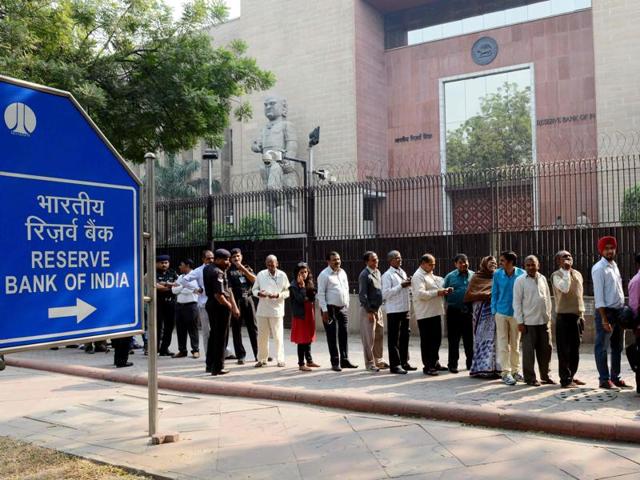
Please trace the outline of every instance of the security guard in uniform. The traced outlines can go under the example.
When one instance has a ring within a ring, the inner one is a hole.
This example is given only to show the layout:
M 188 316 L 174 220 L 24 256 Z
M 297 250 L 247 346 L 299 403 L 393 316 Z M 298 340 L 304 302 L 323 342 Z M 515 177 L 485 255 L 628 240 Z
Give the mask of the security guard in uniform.
M 175 286 L 178 276 L 174 270 L 169 268 L 170 260 L 170 255 L 158 255 L 156 258 L 156 281 L 157 303 L 157 328 L 159 356 L 171 356 L 174 354 L 169 349 L 172 340 L 172 336 L 175 325 L 175 305 L 176 297 L 172 292 L 172 287 Z
M 242 334 L 241 330 L 243 322 L 247 329 L 254 357 L 257 361 L 257 331 L 256 308 L 252 292 L 252 286 L 256 277 L 251 267 L 242 264 L 243 259 L 241 250 L 238 248 L 231 249 L 231 265 L 227 272 L 228 280 L 240 312 L 240 317 L 231 319 L 231 327 L 233 339 L 234 350 L 239 364 L 244 364 L 246 353 L 242 340 Z
M 207 371 L 214 375 L 223 375 L 230 372 L 224 369 L 225 351 L 231 316 L 239 317 L 239 311 L 229 285 L 226 273 L 230 265 L 230 251 L 223 249 L 219 249 L 214 252 L 214 263 L 206 266 L 203 271 L 203 282 L 207 298 L 206 309 L 210 320 L 211 332 L 209 337 L 206 358 Z

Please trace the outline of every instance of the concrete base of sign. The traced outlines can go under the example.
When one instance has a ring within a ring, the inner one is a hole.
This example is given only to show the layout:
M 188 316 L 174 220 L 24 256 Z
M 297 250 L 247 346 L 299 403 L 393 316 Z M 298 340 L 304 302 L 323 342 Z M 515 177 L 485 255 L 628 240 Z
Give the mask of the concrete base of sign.
M 175 443 L 179 441 L 179 433 L 175 432 L 170 433 L 166 433 L 156 434 L 151 437 L 151 445 L 159 445 L 169 443 Z

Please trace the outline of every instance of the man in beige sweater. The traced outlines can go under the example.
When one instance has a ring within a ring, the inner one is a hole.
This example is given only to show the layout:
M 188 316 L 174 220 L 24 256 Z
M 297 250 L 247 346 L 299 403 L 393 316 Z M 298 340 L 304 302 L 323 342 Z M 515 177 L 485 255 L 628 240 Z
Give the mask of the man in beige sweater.
M 586 384 L 575 377 L 579 362 L 579 351 L 581 340 L 581 335 L 584 328 L 584 315 L 585 309 L 583 295 L 583 279 L 582 274 L 572 268 L 573 260 L 572 255 L 567 250 L 561 250 L 554 256 L 559 269 L 552 274 L 551 279 L 554 294 L 556 313 L 556 344 L 559 366 L 560 386 L 567 389 Z

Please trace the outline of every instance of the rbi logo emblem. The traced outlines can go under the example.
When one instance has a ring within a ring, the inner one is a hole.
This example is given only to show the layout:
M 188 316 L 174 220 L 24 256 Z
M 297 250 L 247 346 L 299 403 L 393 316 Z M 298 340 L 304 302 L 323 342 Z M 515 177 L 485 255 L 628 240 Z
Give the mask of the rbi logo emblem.
M 479 65 L 488 65 L 498 56 L 498 44 L 492 37 L 482 37 L 474 43 L 471 53 L 472 58 L 475 63 Z
M 7 127 L 14 135 L 29 136 L 35 130 L 37 121 L 35 114 L 30 107 L 23 103 L 16 102 L 9 105 L 4 112 L 4 120 Z

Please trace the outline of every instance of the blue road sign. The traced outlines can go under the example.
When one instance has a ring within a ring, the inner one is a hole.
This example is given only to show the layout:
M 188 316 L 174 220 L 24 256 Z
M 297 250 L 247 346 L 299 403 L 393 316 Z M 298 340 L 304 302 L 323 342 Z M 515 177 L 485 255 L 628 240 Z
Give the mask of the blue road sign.
M 78 343 L 141 331 L 142 319 L 140 257 L 140 182 L 70 94 L 0 76 L 0 214 L 0 353 L 73 341 Z

